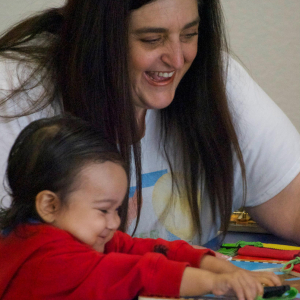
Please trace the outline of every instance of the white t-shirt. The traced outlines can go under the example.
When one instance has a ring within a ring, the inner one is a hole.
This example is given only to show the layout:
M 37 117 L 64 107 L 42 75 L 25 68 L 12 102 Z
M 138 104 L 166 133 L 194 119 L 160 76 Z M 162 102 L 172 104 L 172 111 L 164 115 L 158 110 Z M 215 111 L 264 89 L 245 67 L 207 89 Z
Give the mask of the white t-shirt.
M 47 107 L 43 110 L 33 114 L 15 119 L 9 119 L 0 117 L 0 201 L 2 198 L 2 203 L 5 207 L 10 204 L 10 200 L 4 188 L 3 183 L 4 175 L 6 170 L 8 154 L 14 142 L 21 130 L 31 122 L 38 119 L 53 116 L 59 112 L 58 103 Z M 11 93 L 9 92 L 19 86 L 19 78 L 25 78 L 29 74 L 27 69 L 19 66 L 17 62 L 0 58 L 0 98 L 1 100 Z M 28 108 L 28 99 L 36 99 L 43 91 L 42 87 L 37 87 L 30 90 L 30 93 L 24 93 L 17 96 L 0 107 L 0 116 L 12 115 L 20 113 Z
M 290 183 L 300 171 L 300 135 L 292 124 L 279 108 L 262 90 L 236 61 L 230 58 L 226 86 L 229 99 L 229 104 L 238 136 L 246 167 L 247 179 L 247 195 L 246 206 L 255 206 L 263 203 L 276 195 Z M 168 165 L 159 147 L 159 132 L 157 119 L 158 111 L 154 110 L 148 110 L 146 116 L 146 133 L 141 142 L 142 148 L 142 168 L 143 202 L 140 223 L 134 236 L 155 238 L 160 237 L 168 240 L 183 239 L 191 243 L 200 244 L 193 228 L 189 210 L 184 195 L 179 196 L 174 189 L 173 205 L 167 206 L 172 189 L 171 178 Z M 54 115 L 56 113 L 53 107 L 49 107 L 41 112 L 6 123 L 0 119 L 0 181 L 2 179 L 9 150 L 18 133 L 31 121 L 38 118 Z M 202 228 L 202 244 L 213 238 L 217 233 L 220 223 L 219 217 L 215 225 L 213 225 L 208 196 L 204 189 L 199 198 L 201 205 L 200 217 Z M 241 174 L 239 165 L 235 160 L 234 167 L 234 188 L 233 211 L 242 206 L 243 194 Z M 136 214 L 135 189 L 135 181 L 133 177 L 130 190 L 129 213 L 129 233 L 131 233 L 135 223 Z M 14 69 L 13 64 L 6 62 L 0 62 L 0 89 L 8 88 L 7 68 Z M 0 187 L 0 194 L 4 195 L 4 190 Z M 181 175 L 176 173 L 180 183 Z
M 245 163 L 247 179 L 247 195 L 246 206 L 255 206 L 263 203 L 273 197 L 286 187 L 296 176 L 300 171 L 300 135 L 290 121 L 280 109 L 252 79 L 244 69 L 235 61 L 230 58 L 226 87 L 234 122 Z M 191 243 L 200 244 L 194 232 L 189 210 L 185 197 L 174 196 L 174 204 L 169 209 L 167 214 L 163 215 L 164 209 L 168 209 L 167 205 L 171 192 L 172 187 L 168 164 L 159 150 L 159 130 L 156 126 L 157 110 L 148 110 L 146 117 L 146 133 L 142 141 L 143 207 L 138 228 L 135 235 L 141 237 L 161 237 L 168 240 L 183 239 Z M 202 190 L 200 219 L 202 228 L 202 236 L 201 243 L 203 244 L 215 237 L 220 226 L 220 219 L 213 225 L 208 196 L 206 192 Z M 243 206 L 243 189 L 241 173 L 239 165 L 235 159 L 234 168 L 234 186 L 233 211 Z M 133 220 L 129 232 L 131 233 L 135 224 Z M 131 187 L 130 196 L 134 195 L 134 187 Z M 134 204 L 130 203 L 130 209 Z M 130 200 L 134 202 L 134 198 Z

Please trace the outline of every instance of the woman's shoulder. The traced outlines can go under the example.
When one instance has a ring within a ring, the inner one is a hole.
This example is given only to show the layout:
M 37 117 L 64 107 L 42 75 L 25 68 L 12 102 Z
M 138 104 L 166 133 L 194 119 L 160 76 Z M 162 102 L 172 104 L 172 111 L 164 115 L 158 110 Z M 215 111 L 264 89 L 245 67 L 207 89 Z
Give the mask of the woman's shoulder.
M 15 84 L 18 72 L 19 61 L 11 59 L 1 56 L 0 57 L 0 88 L 2 92 L 6 90 L 8 91 L 12 89 Z
M 32 101 L 34 97 L 43 94 L 43 87 L 39 85 L 37 79 L 32 75 L 35 66 L 31 63 L 27 63 L 19 59 L 15 59 L 8 57 L 0 55 L 0 104 L 4 103 L 9 99 L 13 100 L 14 103 L 23 103 L 23 100 L 31 98 Z M 20 92 L 16 93 L 16 97 L 11 97 L 14 91 L 18 91 L 19 88 Z M 10 106 L 13 104 L 10 102 Z
M 0 54 L 0 90 L 9 90 L 7 91 L 13 90 L 19 87 L 21 83 L 25 82 L 32 74 L 36 66 L 33 62 L 27 62 L 20 57 L 19 59 L 15 58 L 7 57 Z
M 224 71 L 225 78 L 225 82 L 227 95 L 231 96 L 231 97 L 236 93 L 243 93 L 243 92 L 257 84 L 250 75 L 248 71 L 244 65 L 231 55 L 227 54 L 224 54 L 224 59 L 223 57 L 225 73 Z
M 226 83 L 226 90 L 228 99 L 228 103 L 246 166 L 247 178 L 247 206 L 259 205 L 273 197 L 285 187 L 299 172 L 300 135 L 293 124 L 279 107 L 255 81 L 251 77 L 241 64 L 229 56 Z M 241 199 L 240 194 L 236 195 Z M 235 190 L 240 190 L 238 186 Z
M 53 99 L 50 104 L 49 98 L 54 96 L 48 93 L 54 92 L 54 87 L 53 83 L 44 82 L 41 75 L 35 72 L 36 65 L 21 59 L 15 59 L 1 55 L 0 56 L 0 94 L 1 116 L 16 116 L 29 115 L 37 112 L 44 111 L 41 116 L 52 116 L 53 114 L 57 114 L 61 112 L 59 101 L 59 99 Z

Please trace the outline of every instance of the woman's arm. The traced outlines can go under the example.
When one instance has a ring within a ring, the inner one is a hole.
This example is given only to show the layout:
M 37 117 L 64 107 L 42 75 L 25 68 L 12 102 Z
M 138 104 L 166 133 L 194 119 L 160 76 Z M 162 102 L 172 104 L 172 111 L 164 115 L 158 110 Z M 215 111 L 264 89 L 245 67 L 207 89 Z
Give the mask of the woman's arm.
M 232 108 L 234 121 L 245 164 L 247 185 L 246 204 L 243 200 L 241 176 L 239 166 L 236 165 L 233 210 L 245 206 L 252 217 L 263 227 L 272 233 L 300 244 L 300 162 L 300 134 L 281 110 L 270 98 L 253 80 L 239 64 L 231 59 L 229 66 L 227 89 L 230 104 Z
M 260 205 L 252 207 L 248 207 L 247 210 L 253 218 L 256 221 L 263 227 L 269 231 L 281 237 L 295 242 L 300 245 L 300 172 L 293 180 L 290 184 L 274 197 L 266 202 Z

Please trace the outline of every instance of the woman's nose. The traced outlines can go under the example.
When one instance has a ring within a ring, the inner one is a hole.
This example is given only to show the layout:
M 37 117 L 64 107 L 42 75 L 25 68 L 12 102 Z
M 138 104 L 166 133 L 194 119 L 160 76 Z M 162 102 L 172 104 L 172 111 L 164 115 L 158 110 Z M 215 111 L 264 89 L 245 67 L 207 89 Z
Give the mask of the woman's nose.
M 170 67 L 178 70 L 179 69 L 183 67 L 184 63 L 184 56 L 182 46 L 179 40 L 178 42 L 174 42 L 169 44 L 166 49 L 165 53 L 163 53 L 162 58 L 161 56 L 162 61 L 168 65 Z

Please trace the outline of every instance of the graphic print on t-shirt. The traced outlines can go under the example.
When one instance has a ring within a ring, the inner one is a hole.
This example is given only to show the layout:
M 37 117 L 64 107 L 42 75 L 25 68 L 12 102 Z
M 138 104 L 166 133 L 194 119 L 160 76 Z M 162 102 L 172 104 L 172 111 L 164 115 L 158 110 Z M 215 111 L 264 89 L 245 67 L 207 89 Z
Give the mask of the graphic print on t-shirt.
M 170 173 L 166 169 L 164 170 L 148 173 L 142 175 L 142 179 L 143 195 L 150 196 L 152 199 L 152 206 L 150 207 L 148 202 L 148 207 L 143 209 L 148 213 L 143 217 L 152 220 L 159 220 L 159 227 L 163 228 L 166 234 L 162 235 L 161 229 L 156 230 L 149 224 L 148 228 L 144 228 L 138 230 L 136 236 L 145 238 L 149 237 L 153 238 L 162 237 L 171 241 L 181 239 L 188 241 L 192 240 L 195 234 L 195 230 L 193 225 L 187 198 L 186 194 L 184 193 L 179 194 L 176 184 L 174 184 L 172 194 L 172 178 Z M 136 196 L 135 191 L 136 187 L 130 187 L 129 203 L 128 224 L 130 225 L 136 217 Z M 178 182 L 179 188 L 183 183 L 183 178 L 179 173 L 174 173 Z M 198 203 L 200 204 L 200 195 L 199 193 Z M 146 201 L 143 205 L 147 205 Z M 147 229 L 152 228 L 148 232 Z
M 191 214 L 188 201 L 187 196 L 183 188 L 184 177 L 178 173 L 174 174 L 178 183 L 181 194 L 179 192 L 176 184 L 172 185 L 172 178 L 171 173 L 166 173 L 158 179 L 154 187 L 152 195 L 152 202 L 154 210 L 157 216 L 160 221 L 169 232 L 183 240 L 192 240 L 195 234 L 195 229 L 193 225 Z M 198 203 L 201 201 L 199 196 Z

